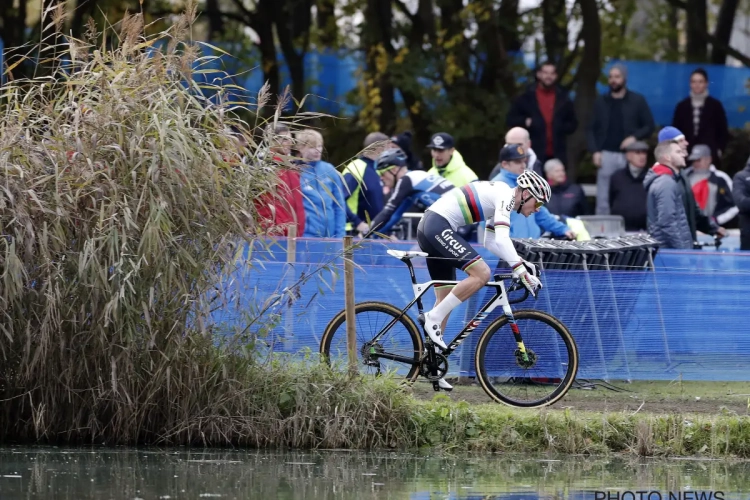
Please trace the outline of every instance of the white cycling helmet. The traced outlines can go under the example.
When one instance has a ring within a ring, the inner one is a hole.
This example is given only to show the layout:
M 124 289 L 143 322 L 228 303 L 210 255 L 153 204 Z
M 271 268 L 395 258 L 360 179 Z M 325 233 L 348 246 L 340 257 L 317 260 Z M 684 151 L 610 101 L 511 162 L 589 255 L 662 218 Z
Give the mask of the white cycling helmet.
M 518 186 L 529 191 L 537 200 L 546 204 L 551 200 L 551 189 L 547 181 L 534 171 L 530 170 L 526 170 L 518 176 L 517 181 Z

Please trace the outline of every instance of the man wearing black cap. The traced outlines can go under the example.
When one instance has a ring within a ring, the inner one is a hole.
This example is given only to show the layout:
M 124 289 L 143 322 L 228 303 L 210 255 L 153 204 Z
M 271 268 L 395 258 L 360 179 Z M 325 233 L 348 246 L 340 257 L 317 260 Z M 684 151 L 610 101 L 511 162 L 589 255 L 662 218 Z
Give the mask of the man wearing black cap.
M 452 136 L 444 132 L 440 132 L 433 135 L 428 146 L 431 150 L 432 162 L 432 167 L 428 173 L 438 175 L 448 180 L 456 187 L 461 187 L 469 183 L 478 179 L 478 177 L 471 168 L 466 165 L 460 153 L 455 148 L 455 143 Z

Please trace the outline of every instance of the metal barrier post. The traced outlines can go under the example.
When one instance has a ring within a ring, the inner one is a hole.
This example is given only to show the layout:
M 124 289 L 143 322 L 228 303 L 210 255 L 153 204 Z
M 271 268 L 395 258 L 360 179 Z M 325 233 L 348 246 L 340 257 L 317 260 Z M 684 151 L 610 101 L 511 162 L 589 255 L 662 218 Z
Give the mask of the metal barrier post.
M 598 320 L 596 312 L 596 308 L 593 295 L 593 291 L 588 270 L 587 259 L 588 261 L 586 254 L 583 254 L 583 260 L 582 260 L 585 279 L 588 291 L 590 307 L 591 308 L 592 320 L 596 334 L 599 351 L 602 364 L 604 371 L 604 380 L 609 382 L 609 376 L 606 367 L 606 363 Z
M 542 256 L 540 255 L 539 259 L 538 264 L 542 279 L 548 283 L 542 283 L 548 291 L 545 293 L 543 293 L 550 314 L 555 315 L 555 314 L 552 308 L 552 304 L 549 291 L 549 282 L 545 268 Z M 560 348 L 559 343 L 555 343 L 555 353 L 559 359 L 557 360 L 562 360 L 562 353 L 560 352 Z
M 614 284 L 611 274 L 609 259 L 609 257 L 606 253 L 604 254 L 605 260 L 606 270 L 610 287 L 612 301 L 615 309 L 615 313 L 614 315 L 618 333 L 621 342 L 624 361 L 627 375 L 627 382 L 632 382 L 631 375 L 629 369 L 629 364 L 627 358 L 627 352 L 624 340 L 624 336 L 619 314 L 619 308 L 615 291 Z
M 650 248 L 648 251 L 649 264 L 651 267 L 651 271 L 653 278 L 657 307 L 662 328 L 662 334 L 664 343 L 668 366 L 672 365 L 666 330 L 660 298 L 658 283 L 656 279 L 655 264 L 654 264 L 652 251 Z

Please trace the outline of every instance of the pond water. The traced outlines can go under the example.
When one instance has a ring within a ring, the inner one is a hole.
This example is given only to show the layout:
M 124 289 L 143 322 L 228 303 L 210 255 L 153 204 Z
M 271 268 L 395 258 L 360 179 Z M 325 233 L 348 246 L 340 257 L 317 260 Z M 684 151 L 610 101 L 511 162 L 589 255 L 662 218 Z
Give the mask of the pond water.
M 574 457 L 539 457 L 480 454 L 452 457 L 382 452 L 367 453 L 336 450 L 308 452 L 199 450 L 193 449 L 76 449 L 20 448 L 0 448 L 0 500 L 36 498 L 63 499 L 263 499 L 408 499 L 417 500 L 448 499 L 703 500 L 745 499 L 750 497 L 750 462 L 674 459 L 670 460 Z

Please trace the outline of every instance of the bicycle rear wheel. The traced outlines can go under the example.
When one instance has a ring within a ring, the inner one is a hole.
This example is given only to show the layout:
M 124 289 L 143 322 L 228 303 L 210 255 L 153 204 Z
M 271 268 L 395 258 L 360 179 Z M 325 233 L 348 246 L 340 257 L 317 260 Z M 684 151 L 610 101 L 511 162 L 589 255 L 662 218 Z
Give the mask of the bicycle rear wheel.
M 524 358 L 517 345 L 507 316 L 503 316 L 491 323 L 479 339 L 475 355 L 476 375 L 485 391 L 493 400 L 515 407 L 538 407 L 554 404 L 566 394 L 575 379 L 578 367 L 578 353 L 576 344 L 568 329 L 555 317 L 537 310 L 521 310 L 513 313 L 528 356 Z
M 393 371 L 411 381 L 415 380 L 419 373 L 420 361 L 423 350 L 423 341 L 416 324 L 407 314 L 402 315 L 394 325 L 383 336 L 376 344 L 368 344 L 386 326 L 401 315 L 401 311 L 388 303 L 372 301 L 355 304 L 355 318 L 358 364 L 361 371 L 371 374 Z M 347 366 L 348 357 L 346 323 L 345 311 L 341 310 L 329 323 L 321 339 L 320 350 L 326 363 Z M 403 360 L 397 361 L 378 356 L 396 355 Z

